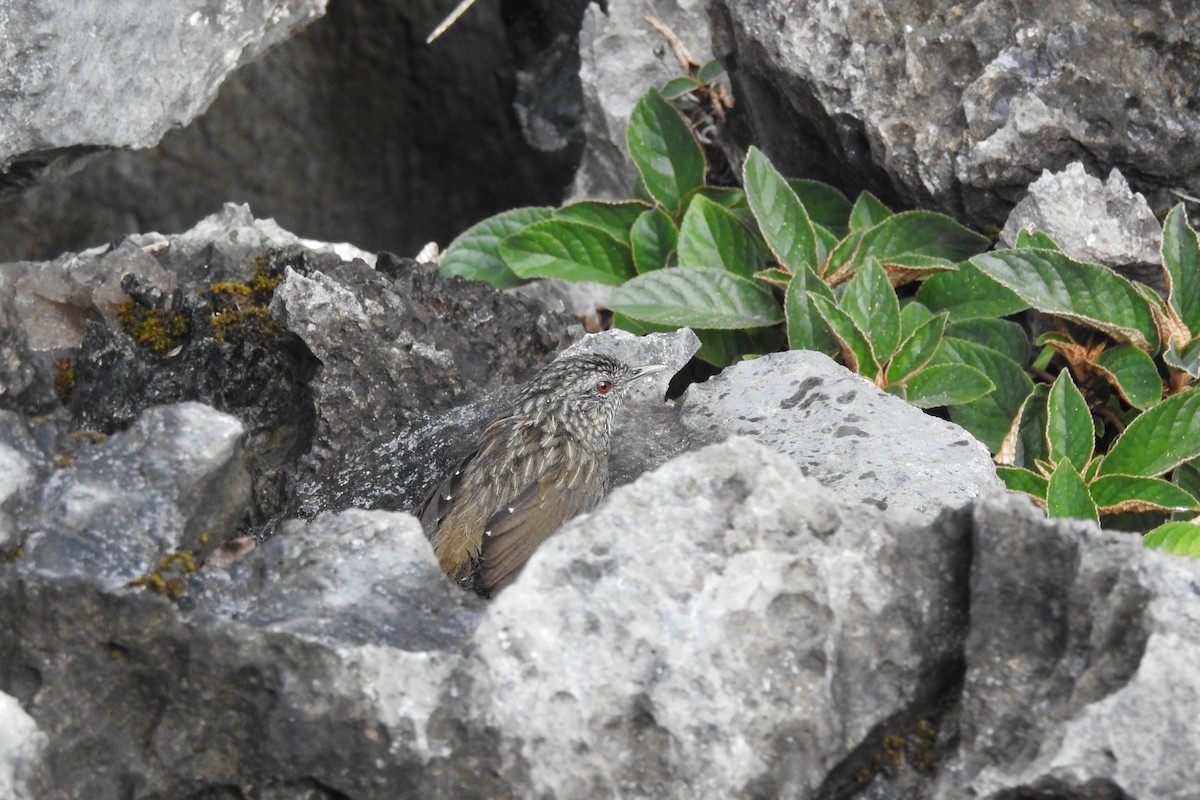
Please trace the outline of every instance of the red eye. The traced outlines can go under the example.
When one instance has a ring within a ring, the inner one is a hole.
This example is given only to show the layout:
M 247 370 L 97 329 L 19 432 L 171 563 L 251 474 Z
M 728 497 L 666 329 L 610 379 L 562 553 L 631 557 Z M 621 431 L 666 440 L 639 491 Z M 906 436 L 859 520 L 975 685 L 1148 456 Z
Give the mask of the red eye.
M 595 390 L 601 394 L 606 394 L 612 389 L 612 382 L 605 380 L 595 383 Z

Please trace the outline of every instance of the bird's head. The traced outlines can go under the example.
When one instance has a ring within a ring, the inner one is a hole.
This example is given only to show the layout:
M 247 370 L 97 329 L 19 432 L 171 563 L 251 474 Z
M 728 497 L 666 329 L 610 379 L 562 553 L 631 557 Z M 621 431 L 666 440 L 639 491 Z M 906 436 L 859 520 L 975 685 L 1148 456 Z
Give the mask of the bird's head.
M 519 413 L 533 416 L 552 427 L 564 429 L 586 443 L 595 442 L 606 446 L 614 414 L 632 383 L 638 379 L 665 369 L 662 364 L 650 364 L 632 367 L 615 358 L 600 354 L 582 354 L 559 358 L 544 369 L 522 389 L 517 402 Z

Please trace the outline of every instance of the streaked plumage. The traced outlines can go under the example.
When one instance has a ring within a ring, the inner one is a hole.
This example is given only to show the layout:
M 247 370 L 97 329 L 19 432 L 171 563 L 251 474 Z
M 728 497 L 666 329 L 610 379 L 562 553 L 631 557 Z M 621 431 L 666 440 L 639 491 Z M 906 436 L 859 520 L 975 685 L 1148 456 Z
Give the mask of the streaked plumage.
M 609 356 L 589 354 L 561 358 L 547 367 L 523 388 L 510 412 L 488 425 L 478 446 L 428 498 L 420 518 L 445 573 L 460 584 L 487 595 L 510 582 L 539 544 L 564 522 L 579 513 L 590 510 L 606 495 L 608 479 L 608 454 L 612 419 L 630 381 L 663 369 L 660 364 L 632 368 Z

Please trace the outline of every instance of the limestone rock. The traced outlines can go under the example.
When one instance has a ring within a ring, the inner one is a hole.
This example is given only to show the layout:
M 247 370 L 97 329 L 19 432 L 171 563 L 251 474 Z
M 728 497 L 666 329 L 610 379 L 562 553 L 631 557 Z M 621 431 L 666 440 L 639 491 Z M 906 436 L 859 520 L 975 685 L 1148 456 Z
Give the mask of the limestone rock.
M 711 380 L 688 388 L 681 418 L 697 442 L 711 442 L 733 434 L 749 436 L 792 458 L 802 473 L 854 502 L 867 503 L 892 512 L 916 512 L 930 518 L 943 509 L 959 507 L 983 492 L 1001 487 L 986 448 L 957 425 L 939 420 L 882 391 L 820 353 L 792 350 L 737 364 Z
M 1161 261 L 1162 228 L 1143 196 L 1132 192 L 1122 173 L 1113 168 L 1105 182 L 1089 175 L 1080 162 L 1073 162 L 1064 169 L 1054 174 L 1047 171 L 1029 186 L 1029 193 L 1012 211 L 1000 236 L 1002 246 L 1012 247 L 1020 230 L 1040 231 L 1050 235 L 1066 254 L 1075 259 L 1118 267 L 1134 265 L 1159 265 Z

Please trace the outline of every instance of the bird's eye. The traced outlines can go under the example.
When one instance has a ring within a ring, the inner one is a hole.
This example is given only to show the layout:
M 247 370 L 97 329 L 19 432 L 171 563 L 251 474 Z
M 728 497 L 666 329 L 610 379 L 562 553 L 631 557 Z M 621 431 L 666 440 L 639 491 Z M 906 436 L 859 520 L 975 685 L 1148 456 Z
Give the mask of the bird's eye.
M 612 382 L 605 380 L 601 380 L 596 383 L 594 389 L 601 394 L 606 394 L 612 389 Z

